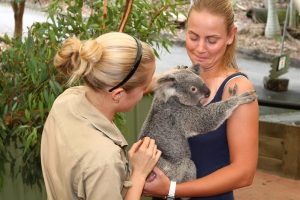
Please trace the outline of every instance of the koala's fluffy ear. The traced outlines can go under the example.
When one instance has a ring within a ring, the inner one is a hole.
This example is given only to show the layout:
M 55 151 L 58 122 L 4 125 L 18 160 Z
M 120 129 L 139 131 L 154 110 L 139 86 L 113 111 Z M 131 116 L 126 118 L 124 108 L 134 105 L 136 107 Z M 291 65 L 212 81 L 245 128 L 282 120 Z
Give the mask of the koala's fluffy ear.
M 201 69 L 199 64 L 194 64 L 196 65 L 191 66 L 189 69 L 193 72 L 198 75 L 200 75 L 200 71 Z
M 156 85 L 159 86 L 164 85 L 168 85 L 173 83 L 177 80 L 175 78 L 172 74 L 169 74 L 165 75 L 161 77 L 156 81 Z

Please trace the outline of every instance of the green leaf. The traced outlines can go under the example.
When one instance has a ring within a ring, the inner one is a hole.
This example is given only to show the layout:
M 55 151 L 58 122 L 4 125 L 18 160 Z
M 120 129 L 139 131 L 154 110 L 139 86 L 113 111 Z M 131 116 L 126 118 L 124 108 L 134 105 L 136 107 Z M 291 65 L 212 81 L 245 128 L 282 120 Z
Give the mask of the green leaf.
M 38 105 L 39 111 L 40 114 L 42 119 L 44 119 L 45 115 L 45 111 L 44 106 L 42 101 L 39 101 Z
M 31 114 L 30 113 L 28 110 L 29 109 L 26 109 L 24 115 L 25 113 L 25 119 L 28 121 L 30 121 Z
M 11 110 L 13 111 L 11 112 L 15 111 L 18 105 L 18 102 L 15 102 L 13 105 Z
M 33 130 L 29 135 L 26 140 L 25 146 L 24 153 L 27 153 L 28 152 L 30 147 L 34 145 L 37 141 L 37 130 L 35 127 Z

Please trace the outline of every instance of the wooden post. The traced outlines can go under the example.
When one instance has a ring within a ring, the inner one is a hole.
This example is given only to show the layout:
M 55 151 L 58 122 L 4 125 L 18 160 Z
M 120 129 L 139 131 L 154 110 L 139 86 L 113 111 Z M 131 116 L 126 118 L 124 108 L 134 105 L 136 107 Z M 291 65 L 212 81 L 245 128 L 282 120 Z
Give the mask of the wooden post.
M 259 157 L 258 168 L 270 171 L 271 172 L 279 174 L 282 174 L 282 165 L 284 152 L 283 149 L 283 136 L 282 132 L 277 130 L 280 130 L 280 126 L 279 124 L 269 123 L 271 122 L 260 121 L 259 130 Z
M 25 0 L 19 2 L 13 1 L 11 3 L 14 13 L 14 19 L 15 23 L 14 32 L 14 37 L 22 37 L 23 27 L 23 17 L 25 6 Z
M 298 179 L 300 178 L 300 159 L 299 161 L 300 155 L 300 127 L 284 125 L 284 153 L 282 167 L 283 174 L 287 177 Z
M 282 123 L 265 120 L 260 120 L 259 141 L 259 157 L 258 168 L 272 172 L 285 177 L 296 179 L 300 179 L 300 126 L 287 123 Z
M 289 64 L 289 55 L 283 55 L 276 57 L 273 61 L 273 62 L 271 66 L 270 74 L 268 77 L 264 77 L 264 81 L 263 79 L 264 84 L 264 88 L 270 90 L 276 91 L 278 92 L 287 91 L 288 89 L 289 80 L 287 79 L 279 79 L 278 77 L 288 72 Z

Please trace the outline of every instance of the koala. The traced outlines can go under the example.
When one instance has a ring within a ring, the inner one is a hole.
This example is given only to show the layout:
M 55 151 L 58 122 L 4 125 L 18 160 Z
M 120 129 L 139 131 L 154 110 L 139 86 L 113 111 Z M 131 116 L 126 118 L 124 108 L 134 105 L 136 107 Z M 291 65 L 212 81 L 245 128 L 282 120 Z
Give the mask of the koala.
M 159 78 L 156 83 L 152 105 L 140 132 L 139 139 L 148 136 L 156 140 L 157 148 L 163 151 L 157 165 L 171 180 L 178 182 L 184 182 L 196 178 L 196 169 L 192 160 L 188 142 L 188 138 L 217 129 L 232 113 L 239 105 L 253 102 L 256 98 L 254 91 L 244 93 L 240 96 L 236 96 L 236 87 L 231 90 L 232 95 L 228 100 L 204 105 L 201 102 L 210 95 L 210 90 L 199 76 L 200 72 L 200 65 L 195 65 L 188 68 L 179 68 Z

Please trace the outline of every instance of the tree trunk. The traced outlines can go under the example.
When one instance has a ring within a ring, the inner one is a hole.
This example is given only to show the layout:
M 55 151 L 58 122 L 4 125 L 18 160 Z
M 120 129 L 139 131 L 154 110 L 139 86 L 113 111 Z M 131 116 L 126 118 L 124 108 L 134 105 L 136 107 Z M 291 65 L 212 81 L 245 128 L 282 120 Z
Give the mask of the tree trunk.
M 273 38 L 281 35 L 281 31 L 279 21 L 277 12 L 276 7 L 276 0 L 268 0 L 268 13 L 267 22 L 265 30 L 265 36 L 268 38 Z
M 296 28 L 297 26 L 296 20 L 297 16 L 297 11 L 296 13 L 295 5 L 294 1 L 291 0 L 290 5 L 289 20 L 288 27 L 292 28 Z
M 297 11 L 300 12 L 300 1 L 298 0 L 293 0 L 293 2 L 295 5 Z
M 23 17 L 25 6 L 25 0 L 19 2 L 13 1 L 11 3 L 14 13 L 15 26 L 14 31 L 14 37 L 22 37 L 23 27 Z
M 265 8 L 268 9 L 268 0 L 264 0 L 263 3 Z
M 119 28 L 119 32 L 124 32 L 125 27 L 127 22 L 132 9 L 133 3 L 134 0 L 126 0 L 126 3 L 122 18 L 120 24 Z

